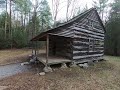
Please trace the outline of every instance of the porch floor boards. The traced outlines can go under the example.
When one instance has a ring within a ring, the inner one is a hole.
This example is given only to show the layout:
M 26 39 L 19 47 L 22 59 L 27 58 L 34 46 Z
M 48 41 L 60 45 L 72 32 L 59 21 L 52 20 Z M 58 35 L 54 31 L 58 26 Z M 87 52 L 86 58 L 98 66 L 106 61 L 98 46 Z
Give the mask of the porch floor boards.
M 72 61 L 63 57 L 57 56 L 49 56 L 48 59 L 48 65 L 51 65 L 63 63 L 67 63 L 72 62 Z M 40 53 L 37 57 L 40 62 L 42 62 L 45 66 L 46 62 L 46 54 L 44 53 Z

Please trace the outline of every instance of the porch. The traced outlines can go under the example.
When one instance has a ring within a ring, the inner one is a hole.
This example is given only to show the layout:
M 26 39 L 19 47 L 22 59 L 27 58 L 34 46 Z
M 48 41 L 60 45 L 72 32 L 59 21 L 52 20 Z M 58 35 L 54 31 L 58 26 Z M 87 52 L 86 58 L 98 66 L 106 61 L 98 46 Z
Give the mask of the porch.
M 38 57 L 36 58 L 46 66 L 54 65 L 55 64 L 70 63 L 72 62 L 71 58 L 72 54 L 71 56 L 71 50 L 70 46 L 71 40 L 70 38 L 67 38 L 59 36 L 47 34 L 47 35 L 44 36 L 39 38 L 33 38 L 36 39 L 32 41 L 45 41 L 46 43 L 46 49 L 44 50 L 40 50 L 40 52 L 37 52 L 37 48 L 35 46 L 34 51 L 35 51 L 34 55 Z
M 46 51 L 45 50 L 41 50 L 39 54 L 37 55 L 37 59 L 45 65 L 47 64 L 48 66 L 56 64 L 68 63 L 72 62 L 72 61 L 64 57 L 59 56 L 49 55 L 49 56 L 46 60 Z

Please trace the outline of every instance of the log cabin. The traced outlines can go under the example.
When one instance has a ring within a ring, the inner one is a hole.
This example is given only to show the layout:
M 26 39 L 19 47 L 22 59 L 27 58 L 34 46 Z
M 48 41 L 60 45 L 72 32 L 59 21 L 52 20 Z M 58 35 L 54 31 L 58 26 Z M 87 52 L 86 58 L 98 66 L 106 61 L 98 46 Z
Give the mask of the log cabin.
M 41 33 L 37 36 L 31 39 L 31 41 L 46 41 L 46 56 L 45 54 L 46 59 L 46 63 L 47 63 L 51 60 L 54 58 L 50 59 L 51 56 L 62 57 L 65 59 L 59 59 L 59 61 L 69 61 L 78 63 L 85 62 L 93 61 L 98 60 L 102 60 L 104 55 L 104 42 L 105 32 L 105 28 L 96 9 L 94 8 L 92 8 L 88 10 L 75 17 L 67 22 L 47 31 Z M 53 62 L 55 62 L 54 60 Z

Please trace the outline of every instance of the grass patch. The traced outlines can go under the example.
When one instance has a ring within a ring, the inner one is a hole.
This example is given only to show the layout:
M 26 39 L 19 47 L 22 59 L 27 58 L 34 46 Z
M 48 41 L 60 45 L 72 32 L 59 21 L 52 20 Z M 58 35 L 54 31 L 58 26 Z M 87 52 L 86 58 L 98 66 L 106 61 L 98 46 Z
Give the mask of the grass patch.
M 31 50 L 27 49 L 14 49 L 10 50 L 0 50 L 0 65 L 10 64 L 11 63 L 15 63 L 19 62 L 26 61 L 26 59 L 27 59 L 29 54 L 31 54 Z
M 24 73 L 15 75 L 4 79 L 0 81 L 0 85 L 4 86 L 8 86 L 9 88 L 9 90 L 17 90 L 15 89 L 22 90 L 29 90 L 27 89 L 34 90 L 120 90 L 120 70 L 119 65 L 120 67 L 119 57 L 115 57 L 107 56 L 104 58 L 107 58 L 107 61 L 99 62 L 95 64 L 96 65 L 90 67 L 86 69 L 78 68 L 80 67 L 71 68 L 61 69 L 57 69 L 52 73 L 48 73 L 44 76 L 40 76 L 34 73 Z
M 105 56 L 105 58 L 104 56 L 105 60 L 113 61 L 117 61 L 120 62 L 120 57 L 112 56 Z

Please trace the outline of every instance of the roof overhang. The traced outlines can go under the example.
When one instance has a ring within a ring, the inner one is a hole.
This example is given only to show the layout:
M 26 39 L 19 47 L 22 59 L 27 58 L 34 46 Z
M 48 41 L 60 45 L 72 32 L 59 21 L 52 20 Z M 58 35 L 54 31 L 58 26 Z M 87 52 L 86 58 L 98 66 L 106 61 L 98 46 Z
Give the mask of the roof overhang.
M 47 35 L 49 35 L 59 37 L 67 38 L 71 38 L 72 39 L 74 37 L 69 37 L 60 35 L 49 33 L 42 33 L 32 39 L 30 40 L 33 41 L 46 41 Z M 42 34 L 43 34 L 43 35 L 42 36 Z
M 72 36 L 70 37 L 62 36 L 55 34 L 57 35 L 53 34 L 57 29 L 58 30 L 62 27 L 67 26 L 65 25 L 69 25 L 74 21 L 88 13 L 92 10 L 95 10 L 99 19 L 100 22 L 105 32 L 106 32 L 105 28 L 102 22 L 102 21 L 99 16 L 96 9 L 94 8 L 92 8 L 83 13 L 75 17 L 67 22 L 64 23 L 52 29 L 50 29 L 47 31 L 41 33 L 35 37 L 30 40 L 31 41 L 46 41 L 47 35 L 51 35 L 62 37 L 70 38 L 74 38 Z M 51 33 L 52 33 L 52 34 L 51 34 Z

